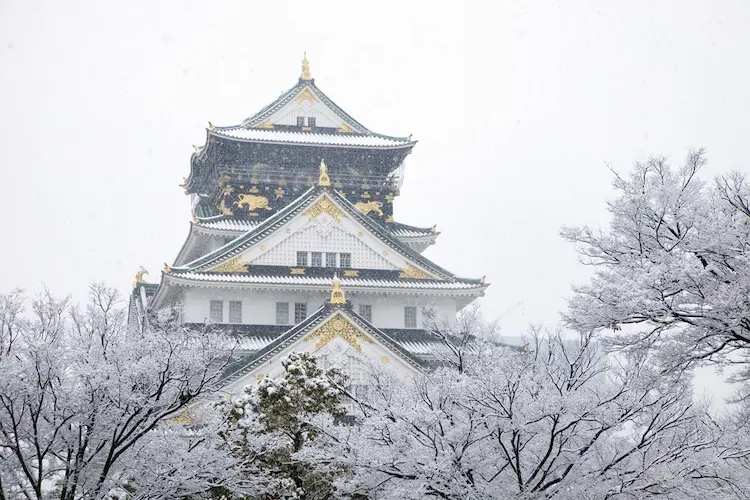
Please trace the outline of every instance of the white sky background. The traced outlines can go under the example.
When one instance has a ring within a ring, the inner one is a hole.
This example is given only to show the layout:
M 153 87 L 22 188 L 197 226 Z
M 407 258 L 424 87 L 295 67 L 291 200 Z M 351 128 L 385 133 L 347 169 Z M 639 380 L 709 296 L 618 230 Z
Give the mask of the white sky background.
M 189 229 L 189 201 L 178 185 L 188 173 L 192 144 L 203 144 L 208 119 L 219 126 L 238 123 L 297 82 L 302 54 L 306 49 L 317 86 L 371 130 L 391 135 L 413 135 L 419 142 L 407 163 L 406 181 L 395 207 L 398 222 L 437 227 L 443 234 L 425 255 L 462 277 L 486 277 L 492 284 L 483 303 L 486 316 L 499 316 L 506 335 L 518 335 L 531 321 L 555 325 L 572 283 L 586 281 L 588 272 L 557 233 L 562 225 L 607 226 L 606 200 L 611 194 L 609 164 L 622 173 L 653 152 L 681 162 L 690 147 L 707 146 L 710 164 L 703 177 L 746 167 L 750 109 L 750 1 L 639 1 L 481 2 L 156 1 L 0 1 L 0 212 L 4 215 L 0 251 L 0 291 L 18 287 L 37 292 L 45 282 L 54 292 L 84 298 L 89 282 L 105 281 L 128 293 L 137 265 L 144 264 L 156 281 L 165 261 L 171 264 Z

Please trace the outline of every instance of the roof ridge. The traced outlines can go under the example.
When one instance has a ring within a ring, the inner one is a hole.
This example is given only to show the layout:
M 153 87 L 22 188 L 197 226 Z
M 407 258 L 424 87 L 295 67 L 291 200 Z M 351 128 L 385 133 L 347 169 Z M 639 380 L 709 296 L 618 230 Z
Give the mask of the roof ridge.
M 292 213 L 308 200 L 310 196 L 316 191 L 317 187 L 312 186 L 294 201 L 283 208 L 263 221 L 244 235 L 234 239 L 223 246 L 207 254 L 181 266 L 172 269 L 172 270 L 185 271 L 193 270 L 208 265 L 229 255 L 235 250 L 243 245 L 247 240 L 256 235 L 257 232 L 262 231 L 275 224 L 281 219 Z
M 387 229 L 377 222 L 361 213 L 352 203 L 341 194 L 334 190 L 335 195 L 339 201 L 345 203 L 347 207 L 358 219 L 363 225 L 368 226 L 384 237 L 392 246 L 403 253 L 407 257 L 430 270 L 439 274 L 448 279 L 456 279 L 457 277 L 452 273 L 434 263 L 400 241 L 394 236 Z

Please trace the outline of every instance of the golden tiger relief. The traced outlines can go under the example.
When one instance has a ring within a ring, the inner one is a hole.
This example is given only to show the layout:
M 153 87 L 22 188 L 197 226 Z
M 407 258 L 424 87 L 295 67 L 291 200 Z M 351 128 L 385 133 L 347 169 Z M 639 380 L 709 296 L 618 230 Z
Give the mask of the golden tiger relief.
M 241 208 L 246 205 L 248 206 L 248 210 L 252 212 L 257 209 L 261 209 L 272 210 L 269 204 L 268 198 L 263 196 L 259 196 L 248 194 L 239 194 L 239 200 L 237 203 L 237 208 Z
M 372 211 L 376 213 L 380 216 L 385 215 L 381 209 L 383 203 L 376 201 L 371 201 L 369 202 L 359 202 L 355 204 L 355 207 L 365 215 Z

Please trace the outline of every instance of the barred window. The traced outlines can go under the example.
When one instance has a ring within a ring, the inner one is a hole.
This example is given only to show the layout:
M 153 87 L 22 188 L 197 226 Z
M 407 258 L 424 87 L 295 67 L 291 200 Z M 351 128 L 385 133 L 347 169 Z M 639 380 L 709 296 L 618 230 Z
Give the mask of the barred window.
M 302 127 L 304 126 L 305 122 L 305 117 L 299 116 L 297 118 L 297 126 Z
M 413 306 L 405 306 L 404 310 L 405 328 L 417 328 L 417 308 Z
M 334 252 L 328 252 L 330 253 L 326 253 L 326 266 L 329 267 L 337 267 L 337 254 Z
M 372 306 L 368 304 L 360 304 L 359 307 L 359 314 L 369 322 L 372 322 Z
M 297 266 L 307 266 L 308 264 L 308 253 L 306 252 L 302 252 L 298 251 L 297 254 Z
M 242 301 L 229 301 L 229 323 L 242 324 Z
M 224 319 L 223 314 L 223 301 L 217 300 L 210 300 L 210 321 L 213 323 L 223 323 Z
M 307 303 L 295 303 L 294 315 L 294 319 L 295 323 L 299 323 L 307 318 Z
M 307 123 L 308 127 L 315 127 L 316 125 L 316 118 L 314 117 L 308 117 L 307 119 Z
M 321 267 L 323 266 L 322 259 L 322 253 L 320 252 L 311 252 L 311 266 L 314 267 Z
M 281 325 L 285 325 L 289 324 L 289 302 L 276 302 L 276 324 Z
M 339 256 L 340 261 L 339 262 L 339 267 L 346 268 L 350 268 L 351 266 L 351 253 L 340 253 Z

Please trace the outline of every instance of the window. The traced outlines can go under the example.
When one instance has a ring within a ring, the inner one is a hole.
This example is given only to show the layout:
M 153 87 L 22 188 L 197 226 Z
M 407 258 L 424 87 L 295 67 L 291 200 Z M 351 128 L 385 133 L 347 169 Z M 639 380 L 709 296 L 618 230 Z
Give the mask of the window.
M 314 117 L 308 117 L 307 120 L 307 126 L 310 127 L 315 127 L 316 125 L 316 118 Z
M 297 266 L 307 266 L 308 260 L 308 256 L 307 252 L 299 252 L 298 250 L 297 255 Z
M 334 251 L 330 253 L 326 253 L 326 266 L 329 267 L 336 267 L 337 265 L 337 255 Z
M 323 266 L 322 257 L 322 253 L 320 252 L 311 252 L 311 266 L 314 267 L 321 267 Z
M 367 304 L 360 304 L 359 307 L 359 314 L 369 322 L 373 321 L 372 320 L 372 309 L 371 305 Z
M 307 303 L 295 303 L 294 315 L 294 319 L 295 323 L 299 323 L 307 318 Z
M 340 253 L 339 256 L 339 267 L 346 268 L 350 268 L 351 266 L 351 253 Z
M 305 122 L 305 118 L 301 116 L 298 116 L 297 119 L 297 126 L 302 127 L 304 126 Z
M 285 325 L 289 324 L 289 302 L 276 302 L 276 324 L 281 325 Z
M 405 328 L 417 328 L 417 308 L 413 306 L 405 306 L 404 310 Z
M 223 315 L 223 301 L 217 300 L 210 300 L 210 321 L 214 323 L 223 323 L 224 320 Z
M 229 301 L 229 323 L 242 324 L 242 301 Z

